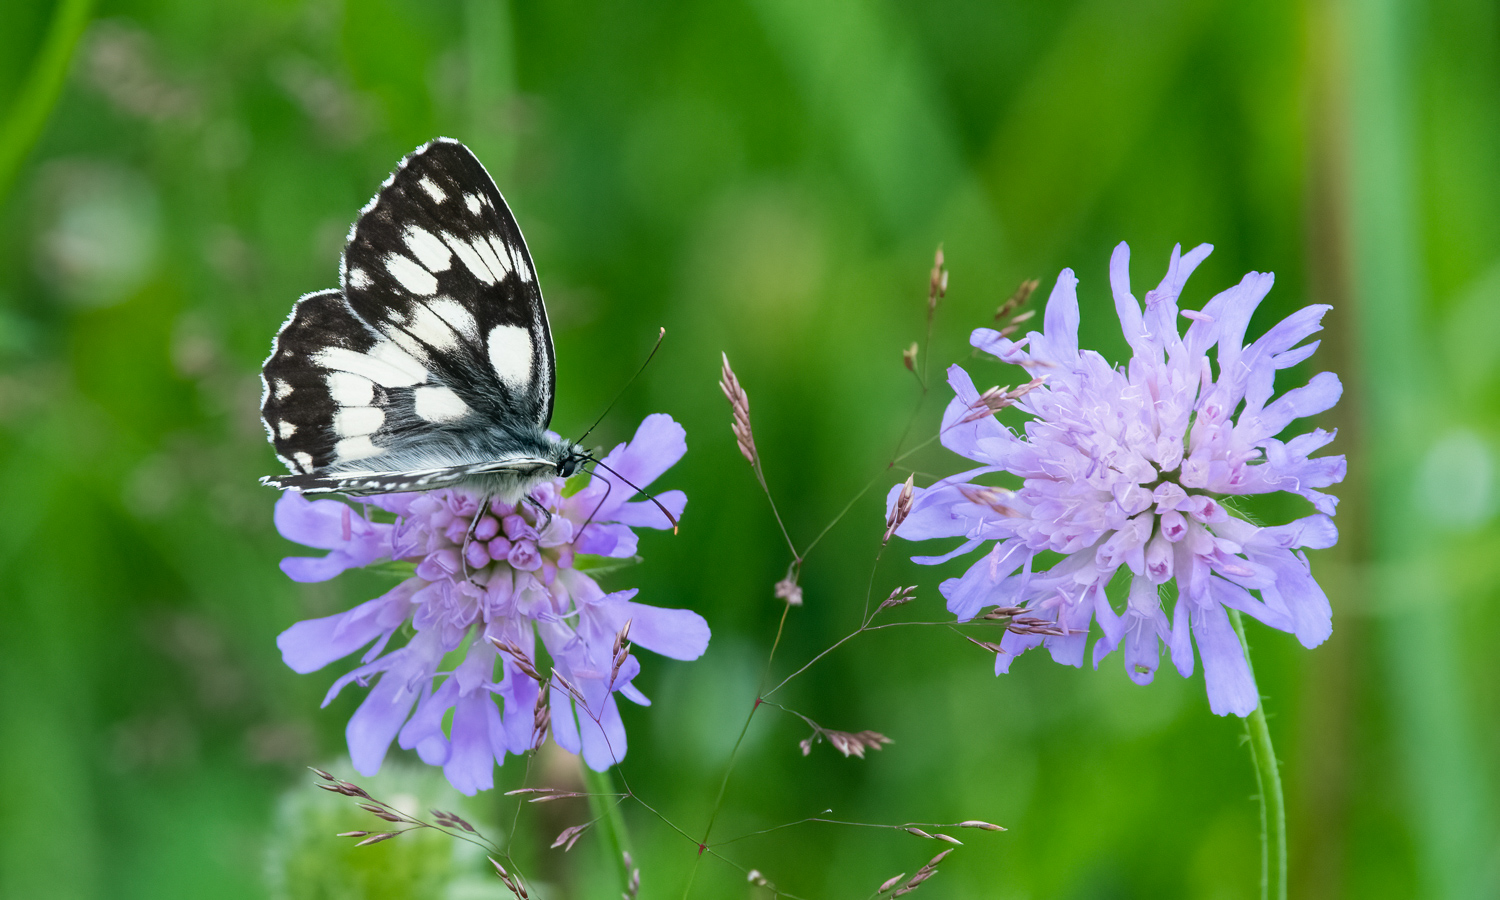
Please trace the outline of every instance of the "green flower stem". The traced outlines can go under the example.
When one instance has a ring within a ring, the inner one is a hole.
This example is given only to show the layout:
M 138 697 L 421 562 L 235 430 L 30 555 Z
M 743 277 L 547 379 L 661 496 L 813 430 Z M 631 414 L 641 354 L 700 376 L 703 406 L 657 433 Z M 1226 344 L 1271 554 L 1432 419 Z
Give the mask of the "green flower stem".
M 1261 812 L 1261 899 L 1268 900 L 1274 883 L 1276 900 L 1287 900 L 1287 851 L 1284 796 L 1278 767 L 1265 715 L 1263 702 L 1259 702 L 1246 721 L 1250 749 L 1255 769 Z M 1253 681 L 1254 675 L 1249 646 L 1240 612 L 1231 608 L 1228 613 L 1241 643 Z
M 23 161 L 40 136 L 62 90 L 78 40 L 90 20 L 93 4 L 92 0 L 59 0 L 45 37 L 8 113 L 0 125 L 0 202 L 4 199 Z
M 624 855 L 631 850 L 629 835 L 621 810 L 621 803 L 609 772 L 596 772 L 585 765 L 583 769 L 584 779 L 591 811 L 599 822 L 597 826 L 604 842 L 604 848 L 619 879 L 618 889 L 624 893 L 629 882 L 631 872 L 625 861 Z

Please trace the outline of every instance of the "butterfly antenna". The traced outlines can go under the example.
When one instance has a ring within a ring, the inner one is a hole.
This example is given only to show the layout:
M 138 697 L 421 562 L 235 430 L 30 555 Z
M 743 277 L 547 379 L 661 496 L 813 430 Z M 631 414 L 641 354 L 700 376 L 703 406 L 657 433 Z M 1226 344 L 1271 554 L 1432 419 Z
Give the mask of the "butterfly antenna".
M 664 339 L 665 328 L 661 327 L 656 341 L 652 349 L 638 370 L 625 384 L 600 416 L 576 442 L 581 444 L 588 436 L 604 419 L 628 389 L 644 370 L 654 357 Z
M 660 510 L 672 525 L 674 535 L 678 533 L 678 521 L 654 495 L 635 485 L 618 472 L 597 459 L 594 464 L 603 468 L 636 492 L 642 494 Z

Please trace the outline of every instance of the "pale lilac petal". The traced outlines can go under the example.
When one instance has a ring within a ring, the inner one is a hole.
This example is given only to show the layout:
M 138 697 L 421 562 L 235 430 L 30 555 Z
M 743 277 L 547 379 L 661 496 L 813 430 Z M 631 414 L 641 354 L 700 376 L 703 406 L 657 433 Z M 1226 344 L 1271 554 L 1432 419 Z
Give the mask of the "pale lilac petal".
M 611 693 L 603 700 L 601 709 L 595 714 L 586 714 L 580 709 L 579 727 L 582 744 L 582 755 L 585 763 L 593 770 L 602 772 L 624 759 L 627 749 L 626 735 L 616 702 Z
M 948 381 L 956 395 L 945 411 L 939 434 L 941 444 L 954 452 L 986 464 L 1005 466 L 1004 452 L 997 458 L 994 454 L 995 449 L 1003 451 L 1015 443 L 1015 439 L 995 417 L 987 415 L 966 422 L 981 394 L 965 370 L 955 365 L 948 368 Z
M 569 510 L 585 509 L 598 520 L 611 521 L 618 509 L 635 495 L 638 489 L 645 489 L 686 453 L 685 430 L 666 414 L 652 414 L 644 420 L 631 440 L 614 448 L 594 471 L 589 485 L 569 500 Z
M 1275 571 L 1276 577 L 1273 585 L 1263 589 L 1268 605 L 1273 603 L 1285 609 L 1291 620 L 1289 627 L 1282 629 L 1292 631 L 1305 648 L 1313 648 L 1324 642 L 1332 634 L 1332 609 L 1326 594 L 1312 577 L 1306 559 L 1285 550 L 1271 552 L 1259 558 Z
M 1145 328 L 1140 304 L 1131 292 L 1129 268 L 1130 253 L 1128 244 L 1122 242 L 1115 247 L 1110 261 L 1109 272 L 1114 301 L 1124 337 L 1136 355 L 1145 356 L 1149 354 L 1152 345 Z
M 407 646 L 397 663 L 385 671 L 350 720 L 346 729 L 346 737 L 353 766 L 361 775 L 370 776 L 378 772 L 386 752 L 405 722 L 419 696 L 428 689 L 431 676 L 441 656 L 436 640 L 429 635 L 418 633 Z
M 581 751 L 581 742 L 577 720 L 572 699 L 565 691 L 553 684 L 550 690 L 551 726 L 553 740 L 563 749 L 576 755 Z
M 407 581 L 380 598 L 368 601 L 340 614 L 296 623 L 277 637 L 277 645 L 287 666 L 298 673 L 310 673 L 361 648 L 384 633 L 393 632 L 404 619 L 410 596 L 416 586 Z M 391 616 L 393 607 L 398 616 Z
M 1195 660 L 1191 637 L 1189 605 L 1187 600 L 1179 598 L 1172 615 L 1171 630 L 1168 636 L 1170 654 L 1174 665 L 1183 678 L 1190 678 L 1194 672 Z
M 1080 319 L 1076 288 L 1079 281 L 1071 269 L 1063 269 L 1059 275 L 1046 305 L 1044 317 L 1044 332 L 1040 340 L 1034 337 L 1032 343 L 1032 355 L 1049 361 L 1066 365 L 1076 364 L 1078 356 L 1078 330 Z
M 673 528 L 673 523 L 656 504 L 658 503 L 680 524 L 687 500 L 685 493 L 679 490 L 672 490 L 655 496 L 656 502 L 645 500 L 625 503 L 614 511 L 612 517 L 615 522 L 634 527 L 644 527 L 663 530 Z
M 1258 416 L 1260 433 L 1247 435 L 1248 440 L 1255 442 L 1265 437 L 1272 437 L 1278 434 L 1295 420 L 1323 412 L 1333 407 L 1341 397 L 1342 385 L 1337 376 L 1329 372 L 1319 373 L 1305 386 L 1289 390 L 1263 410 Z
M 310 501 L 298 491 L 284 491 L 275 504 L 273 521 L 278 532 L 287 539 L 315 548 L 329 550 L 338 548 L 351 539 L 353 511 L 345 504 L 330 499 Z
M 679 660 L 695 660 L 706 651 L 711 634 L 708 624 L 701 616 L 691 610 L 656 607 L 628 601 L 611 601 L 607 599 L 592 607 L 609 634 L 616 634 L 628 620 L 631 624 L 629 641 L 660 655 Z
M 635 533 L 624 524 L 603 524 L 595 522 L 586 528 L 575 546 L 576 552 L 585 554 L 619 558 L 629 557 L 636 554 L 638 543 Z
M 1192 628 L 1199 653 L 1203 661 L 1204 675 L 1211 711 L 1218 715 L 1233 714 L 1242 717 L 1248 716 L 1259 705 L 1259 697 L 1239 640 L 1223 608 L 1216 603 L 1203 607 L 1195 607 L 1192 612 Z
M 495 747 L 491 740 L 491 734 L 500 730 L 499 710 L 488 691 L 477 690 L 458 698 L 451 727 L 450 752 L 444 767 L 444 774 L 455 789 L 468 796 L 493 787 L 493 770 L 497 762 L 503 761 L 504 749 Z

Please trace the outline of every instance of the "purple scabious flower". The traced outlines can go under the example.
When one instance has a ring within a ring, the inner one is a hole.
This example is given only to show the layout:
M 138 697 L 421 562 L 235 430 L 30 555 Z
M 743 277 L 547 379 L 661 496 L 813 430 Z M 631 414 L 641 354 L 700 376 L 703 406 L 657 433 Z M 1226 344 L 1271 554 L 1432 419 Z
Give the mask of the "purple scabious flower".
M 296 582 L 325 581 L 345 570 L 388 559 L 415 564 L 414 574 L 383 595 L 337 615 L 297 623 L 277 637 L 285 663 L 300 674 L 315 671 L 368 645 L 357 668 L 336 680 L 323 702 L 324 707 L 349 683 L 374 684 L 345 729 L 353 767 L 365 776 L 376 774 L 393 739 L 443 771 L 454 787 L 468 795 L 493 787 L 493 765 L 532 748 L 541 686 L 533 675 L 536 637 L 576 695 L 550 679 L 550 724 L 555 741 L 599 772 L 624 758 L 628 746 L 614 693 L 646 706 L 650 702 L 632 683 L 641 668 L 633 654 L 616 663 L 614 641 L 628 621 L 630 642 L 665 656 L 691 661 L 705 652 L 711 632 L 703 618 L 690 610 L 660 608 L 634 602 L 635 589 L 607 593 L 577 564 L 583 556 L 625 558 L 636 553 L 635 527 L 666 529 L 673 525 L 651 501 L 627 501 L 636 492 L 620 478 L 645 488 L 683 456 L 686 447 L 683 427 L 664 414 L 647 416 L 630 442 L 617 446 L 603 461 L 619 478 L 601 468 L 580 491 L 564 497 L 561 479 L 534 488 L 532 504 L 493 502 L 483 511 L 476 496 L 456 489 L 369 497 L 371 504 L 396 516 L 394 523 L 375 522 L 341 501 L 308 499 L 290 490 L 276 503 L 275 522 L 283 537 L 330 552 L 324 557 L 284 559 L 281 568 Z M 656 498 L 675 518 L 680 517 L 687 498 L 675 489 Z M 411 638 L 393 650 L 390 640 L 409 622 Z M 497 649 L 496 642 L 523 650 L 524 661 Z
M 1319 330 L 1328 305 L 1305 306 L 1247 345 L 1244 334 L 1252 314 L 1272 286 L 1272 274 L 1252 273 L 1196 311 L 1178 309 L 1177 300 L 1188 277 L 1213 248 L 1203 244 L 1184 256 L 1175 247 L 1163 282 L 1145 295 L 1145 312 L 1130 291 L 1127 246 L 1122 242 L 1111 257 L 1110 274 L 1117 314 L 1133 355 L 1125 367 L 1111 367 L 1098 353 L 1078 348 L 1077 277 L 1064 268 L 1047 303 L 1042 331 L 1015 342 L 987 327 L 972 332 L 971 345 L 1028 370 L 1036 385 L 1014 404 L 1032 417 L 1019 435 L 998 422 L 962 367 L 948 369 L 955 397 L 944 414 L 942 444 L 980 466 L 920 489 L 896 534 L 908 539 L 965 538 L 950 554 L 913 559 L 935 565 L 995 542 L 965 574 L 940 585 L 949 610 L 966 622 L 987 606 L 1020 607 L 1047 626 L 1005 632 L 996 657 L 996 674 L 1005 673 L 1018 654 L 1044 644 L 1056 662 L 1082 666 L 1091 620 L 1103 631 L 1093 648 L 1093 665 L 1122 645 L 1126 672 L 1137 685 L 1152 681 L 1163 641 L 1184 678 L 1192 674 L 1196 644 L 1213 713 L 1247 716 L 1259 703 L 1257 688 L 1225 608 L 1240 610 L 1314 648 L 1331 634 L 1331 605 L 1312 576 L 1304 549 L 1334 545 L 1336 498 L 1320 491 L 1345 477 L 1344 456 L 1309 457 L 1334 438 L 1322 428 L 1282 440 L 1292 421 L 1332 408 L 1342 392 L 1338 377 L 1326 372 L 1272 400 L 1275 373 L 1310 357 L 1319 342 L 1297 345 Z M 1284 525 L 1260 528 L 1225 507 L 1224 497 L 1288 491 L 1306 498 L 1317 512 Z M 1015 490 L 976 484 L 976 477 L 1002 471 L 1023 481 Z M 1121 601 L 1110 601 L 1105 589 L 1124 567 L 1130 583 Z M 1165 586 L 1175 581 L 1176 599 L 1169 619 L 1160 599 Z

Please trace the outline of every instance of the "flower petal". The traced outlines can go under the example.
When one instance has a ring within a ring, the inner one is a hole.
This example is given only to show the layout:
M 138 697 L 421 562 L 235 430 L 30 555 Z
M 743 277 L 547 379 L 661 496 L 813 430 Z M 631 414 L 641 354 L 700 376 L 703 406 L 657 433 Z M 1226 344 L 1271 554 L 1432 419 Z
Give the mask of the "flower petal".
M 1248 716 L 1259 705 L 1259 696 L 1241 645 L 1223 607 L 1215 602 L 1201 607 L 1195 606 L 1192 611 L 1192 629 L 1203 664 L 1205 682 L 1212 712 L 1218 715 L 1234 714 L 1243 717 Z

